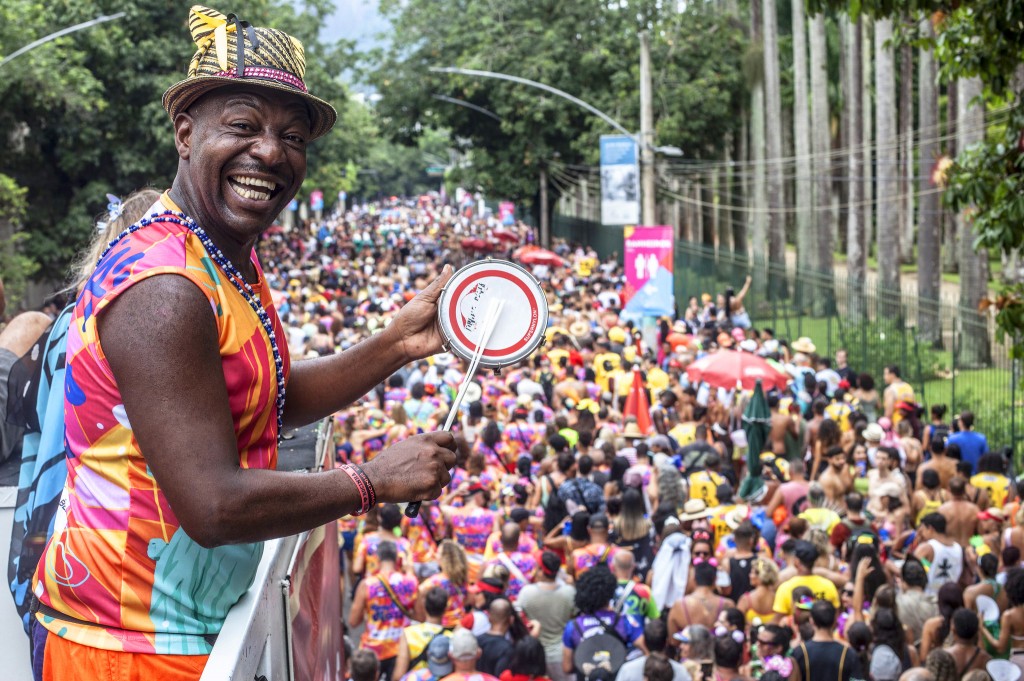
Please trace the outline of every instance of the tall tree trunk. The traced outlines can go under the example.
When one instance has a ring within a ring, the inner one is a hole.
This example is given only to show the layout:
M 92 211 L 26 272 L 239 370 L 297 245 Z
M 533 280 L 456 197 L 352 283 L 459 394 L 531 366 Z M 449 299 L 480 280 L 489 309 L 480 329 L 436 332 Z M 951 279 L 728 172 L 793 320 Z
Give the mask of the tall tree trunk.
M 978 303 L 988 295 L 988 262 L 986 249 L 973 250 L 974 237 L 972 221 L 968 216 L 968 211 L 962 211 L 958 217 L 958 227 L 960 234 L 960 314 L 962 325 L 960 360 L 963 367 L 982 367 L 991 363 L 991 354 L 986 317 L 978 311 Z M 982 94 L 982 84 L 980 78 L 960 79 L 958 86 L 958 147 L 961 153 L 970 146 L 983 140 L 985 121 L 984 102 L 973 101 Z
M 748 195 L 749 181 L 747 172 L 735 172 L 734 168 L 730 166 L 729 171 L 731 180 L 728 184 L 732 192 L 730 204 L 734 207 L 730 221 L 733 231 L 733 244 L 734 254 L 738 261 L 747 262 L 748 252 L 746 199 Z M 744 116 L 741 126 L 740 134 L 735 141 L 736 148 L 733 156 L 748 167 L 748 154 L 748 116 Z
M 894 66 L 894 55 L 892 47 L 886 44 L 892 39 L 892 19 L 882 18 L 875 21 L 875 65 L 877 164 L 878 197 L 877 212 L 877 258 L 881 300 L 880 314 L 890 319 L 898 318 L 900 312 L 899 225 L 898 221 L 899 187 L 898 141 L 896 127 L 896 114 Z
M 782 167 L 782 122 L 778 41 L 777 12 L 775 0 L 763 0 L 762 11 L 764 54 L 765 125 L 766 137 L 768 220 L 768 255 L 771 271 L 779 275 L 771 277 L 770 294 L 774 297 L 787 298 L 785 276 L 785 221 L 782 209 L 783 194 Z
M 864 127 L 863 123 L 865 103 L 863 97 L 862 27 L 864 20 L 861 16 L 852 24 L 844 13 L 841 18 L 847 25 L 847 40 L 844 46 L 844 58 L 849 76 L 849 96 L 845 104 L 847 114 L 848 144 L 847 166 L 849 177 L 848 187 L 847 236 L 848 318 L 855 322 L 865 320 L 867 312 L 864 293 L 866 277 L 866 232 L 862 205 L 865 185 L 862 179 L 864 172 L 864 154 L 862 148 Z
M 751 85 L 750 146 L 749 150 L 754 171 L 750 214 L 751 253 L 753 268 L 753 287 L 755 300 L 761 302 L 766 299 L 768 288 L 768 250 L 767 179 L 765 132 L 765 100 L 763 66 L 762 71 Z M 751 44 L 756 45 L 761 44 L 761 14 L 763 10 L 760 0 L 751 0 Z
M 913 49 L 908 43 L 900 46 L 899 116 L 900 156 L 900 171 L 899 188 L 901 199 L 898 211 L 899 219 L 900 258 L 902 263 L 909 263 L 913 261 L 914 234 L 913 189 L 914 166 L 913 137 Z
M 936 187 L 931 181 L 931 173 L 936 161 L 938 149 L 935 139 L 938 135 L 938 100 L 936 63 L 931 48 L 925 47 L 919 50 L 918 123 L 921 134 L 918 168 L 918 282 L 918 335 L 923 342 L 934 345 L 941 345 L 941 324 L 939 316 L 939 305 L 941 278 L 940 250 L 941 234 L 939 215 L 939 198 Z M 920 34 L 927 36 L 932 34 L 931 18 L 926 17 L 919 22 Z
M 728 251 L 731 255 L 733 248 L 731 222 L 732 214 L 730 206 L 732 196 L 734 192 L 730 185 L 731 175 L 731 139 L 727 139 L 725 144 L 726 162 L 720 169 L 713 171 L 715 175 L 715 185 L 714 194 L 717 199 L 715 203 L 717 240 L 719 250 L 724 253 Z
M 812 212 L 812 183 L 810 131 L 808 100 L 809 83 L 804 8 L 804 2 L 794 0 L 791 4 L 793 35 L 793 85 L 794 89 L 793 130 L 795 165 L 795 208 L 797 270 L 800 275 L 810 275 L 818 270 L 816 234 Z M 814 289 L 798 278 L 795 284 L 795 292 L 798 309 L 803 310 L 809 308 L 814 298 Z
M 863 173 L 864 183 L 862 201 L 864 238 L 866 246 L 865 257 L 870 256 L 870 246 L 873 242 L 874 225 L 875 171 L 875 155 L 873 145 L 875 139 L 872 91 L 874 59 L 874 43 L 873 34 L 875 21 L 866 17 L 862 23 L 862 114 Z
M 944 211 L 943 218 L 944 229 L 942 255 L 944 272 L 954 273 L 958 272 L 958 219 L 949 211 Z M 957 141 L 958 81 L 950 81 L 947 86 L 947 96 L 946 127 L 945 136 L 947 140 L 945 155 L 951 158 L 955 158 L 958 152 Z
M 714 197 L 711 183 L 714 177 L 713 173 L 709 173 L 699 180 L 696 196 L 699 202 L 700 222 L 702 233 L 702 243 L 713 252 L 716 246 L 714 214 Z
M 834 235 L 832 209 L 832 185 L 831 126 L 828 93 L 828 59 L 826 41 L 826 20 L 823 12 L 812 16 L 810 28 L 811 81 L 812 99 L 812 122 L 813 128 L 812 145 L 815 181 L 814 202 L 817 239 L 816 275 L 821 277 L 820 286 L 815 297 L 815 314 L 822 316 L 830 314 L 834 309 L 833 272 L 834 246 Z

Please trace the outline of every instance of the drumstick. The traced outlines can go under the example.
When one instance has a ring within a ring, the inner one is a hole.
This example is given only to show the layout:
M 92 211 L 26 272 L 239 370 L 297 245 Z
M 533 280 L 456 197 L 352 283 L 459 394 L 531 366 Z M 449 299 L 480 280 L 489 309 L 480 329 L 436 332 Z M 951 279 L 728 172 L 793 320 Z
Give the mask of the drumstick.
M 446 432 L 450 431 L 461 404 L 475 375 L 484 352 L 499 318 L 505 303 L 505 299 L 491 300 L 482 329 L 481 338 L 471 357 L 469 366 L 450 409 L 448 417 L 442 430 Z M 405 511 L 405 515 L 410 518 L 418 517 L 421 502 L 415 501 L 408 504 Z

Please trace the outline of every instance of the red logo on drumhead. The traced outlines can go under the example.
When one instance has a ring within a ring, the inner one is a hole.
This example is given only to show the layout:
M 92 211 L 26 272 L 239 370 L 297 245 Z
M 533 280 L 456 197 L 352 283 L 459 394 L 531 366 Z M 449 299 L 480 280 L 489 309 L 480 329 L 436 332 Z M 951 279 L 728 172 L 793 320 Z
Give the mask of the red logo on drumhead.
M 474 352 L 476 346 L 465 333 L 474 330 L 478 324 L 482 324 L 486 307 L 480 304 L 488 288 L 482 278 L 493 277 L 511 282 L 524 294 L 528 302 L 530 319 L 526 332 L 521 338 L 506 348 L 484 349 L 483 356 L 491 358 L 504 357 L 523 349 L 536 332 L 539 319 L 537 296 L 517 276 L 498 270 L 485 270 L 468 277 L 457 286 L 453 293 L 454 305 L 449 307 L 449 319 L 455 336 L 470 352 Z M 509 309 L 502 314 L 515 313 Z

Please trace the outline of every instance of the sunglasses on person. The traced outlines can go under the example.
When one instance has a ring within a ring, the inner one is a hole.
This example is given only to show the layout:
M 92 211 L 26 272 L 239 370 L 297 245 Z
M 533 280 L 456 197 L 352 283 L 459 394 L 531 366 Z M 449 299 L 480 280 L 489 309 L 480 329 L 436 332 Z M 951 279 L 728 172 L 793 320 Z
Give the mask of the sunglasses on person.
M 757 642 L 758 646 L 773 646 L 778 645 L 773 641 L 763 640 L 759 638 L 758 637 Z
M 710 551 L 695 551 L 693 554 L 694 557 L 708 557 L 711 555 Z

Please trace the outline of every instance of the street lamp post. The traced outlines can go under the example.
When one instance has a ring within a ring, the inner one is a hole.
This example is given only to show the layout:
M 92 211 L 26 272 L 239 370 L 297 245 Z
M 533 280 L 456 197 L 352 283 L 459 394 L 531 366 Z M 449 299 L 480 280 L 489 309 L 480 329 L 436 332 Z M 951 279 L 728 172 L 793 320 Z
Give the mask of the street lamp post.
M 562 90 L 540 82 L 504 73 L 454 67 L 430 67 L 431 72 L 463 75 L 503 80 L 539 89 L 565 99 L 597 116 L 614 128 L 633 139 L 641 150 L 641 190 L 642 222 L 649 225 L 655 222 L 655 170 L 654 159 L 656 153 L 668 156 L 683 156 L 682 150 L 673 146 L 654 146 L 653 108 L 653 94 L 650 79 L 650 61 L 648 37 L 646 32 L 640 34 L 641 46 L 641 133 L 637 134 L 630 131 L 612 117 L 588 103 Z M 546 175 L 542 172 L 542 183 L 546 182 Z M 546 221 L 546 216 L 542 216 L 542 226 Z M 546 187 L 542 187 L 542 195 L 546 193 Z
M 55 39 L 93 26 L 102 23 L 122 18 L 127 14 L 123 11 L 110 15 L 102 15 L 91 20 L 74 25 L 60 30 L 43 37 L 26 45 L 0 60 L 0 68 L 9 62 L 21 55 L 31 50 Z

